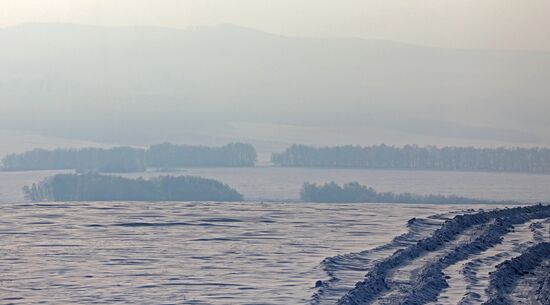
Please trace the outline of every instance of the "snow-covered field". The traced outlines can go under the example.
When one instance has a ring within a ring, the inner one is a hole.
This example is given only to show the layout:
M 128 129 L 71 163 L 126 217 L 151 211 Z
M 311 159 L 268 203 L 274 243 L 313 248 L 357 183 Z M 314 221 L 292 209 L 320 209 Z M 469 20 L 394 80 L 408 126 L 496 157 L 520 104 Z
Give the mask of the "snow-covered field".
M 0 251 L 0 304 L 9 304 L 116 304 L 122 303 L 149 304 L 480 304 L 545 304 L 548 295 L 550 207 L 541 206 L 495 210 L 495 206 L 408 205 L 380 204 L 241 203 L 183 203 L 92 202 L 88 203 L 3 204 L 0 225 L 2 244 Z
M 549 176 L 514 174 L 291 169 L 269 168 L 247 169 L 190 169 L 176 174 L 194 174 L 219 179 L 241 190 L 249 200 L 243 203 L 133 202 L 50 203 L 29 204 L 22 198 L 21 187 L 55 173 L 46 171 L 38 172 L 0 173 L 0 237 L 0 304 L 89 304 L 93 303 L 176 304 L 523 304 L 547 304 L 550 297 L 550 215 L 549 208 L 545 206 L 507 210 L 495 205 L 318 204 L 294 202 L 301 182 L 346 181 L 357 180 L 384 190 L 447 194 L 494 199 L 511 199 L 533 201 L 550 197 Z M 260 195 L 276 203 L 249 199 Z M 157 175 L 161 173 L 142 173 L 133 175 Z M 286 195 L 292 200 L 275 200 Z

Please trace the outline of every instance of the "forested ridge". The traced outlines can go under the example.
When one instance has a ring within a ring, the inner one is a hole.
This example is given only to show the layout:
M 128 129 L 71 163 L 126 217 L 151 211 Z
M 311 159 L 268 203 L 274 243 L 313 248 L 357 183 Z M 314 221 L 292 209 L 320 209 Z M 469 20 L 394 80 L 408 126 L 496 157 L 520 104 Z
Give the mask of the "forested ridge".
M 131 179 L 118 176 L 91 174 L 59 174 L 22 188 L 27 200 L 38 201 L 241 201 L 244 197 L 234 189 L 216 180 L 190 176 L 162 176 L 146 180 L 141 178 Z
M 463 147 L 444 147 L 408 145 L 401 147 L 382 145 L 362 147 L 356 146 L 315 147 L 303 145 L 293 145 L 281 153 L 272 154 L 272 162 L 276 165 L 294 167 L 331 167 L 354 168 L 391 169 L 416 169 L 462 171 L 486 171 L 540 173 L 550 173 L 550 149 L 546 148 L 485 148 Z
M 239 143 L 231 143 L 224 146 L 216 147 L 181 145 L 177 145 L 169 143 L 165 143 L 152 146 L 146 149 L 127 147 L 116 147 L 107 149 L 99 148 L 65 149 L 46 150 L 42 149 L 36 149 L 20 154 L 12 154 L 3 158 L 1 169 L 7 171 L 74 169 L 85 172 L 138 172 L 150 168 L 171 168 L 201 166 L 239 167 L 243 166 L 254 166 L 257 156 L 256 150 L 252 145 Z

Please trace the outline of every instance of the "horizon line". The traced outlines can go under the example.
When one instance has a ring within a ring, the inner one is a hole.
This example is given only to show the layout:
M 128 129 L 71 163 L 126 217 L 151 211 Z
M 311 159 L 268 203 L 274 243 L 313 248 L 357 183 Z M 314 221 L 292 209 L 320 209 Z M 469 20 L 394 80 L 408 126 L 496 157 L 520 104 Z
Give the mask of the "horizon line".
M 149 29 L 166 30 L 178 32 L 187 32 L 219 28 L 233 28 L 245 31 L 255 32 L 261 34 L 285 38 L 320 40 L 340 40 L 382 42 L 409 47 L 432 49 L 468 51 L 492 51 L 530 53 L 550 53 L 550 50 L 536 49 L 491 48 L 461 47 L 450 47 L 426 44 L 375 37 L 345 36 L 314 36 L 292 35 L 272 32 L 248 26 L 228 22 L 224 22 L 208 25 L 195 25 L 184 27 L 176 27 L 153 25 L 115 25 L 95 24 L 53 21 L 28 21 L 4 26 L 0 26 L 0 31 L 33 25 L 43 25 L 83 27 L 109 29 Z

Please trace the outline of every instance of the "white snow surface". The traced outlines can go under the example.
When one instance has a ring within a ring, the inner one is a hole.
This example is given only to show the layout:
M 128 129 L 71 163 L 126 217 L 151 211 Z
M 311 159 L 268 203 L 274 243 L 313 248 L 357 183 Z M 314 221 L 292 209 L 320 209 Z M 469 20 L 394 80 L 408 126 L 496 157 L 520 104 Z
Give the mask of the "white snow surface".
M 487 211 L 469 212 L 462 215 L 457 215 L 442 223 L 437 229 L 423 235 L 411 235 L 409 239 L 417 241 L 405 247 L 395 248 L 393 253 L 368 265 L 364 279 L 360 278 L 352 288 L 340 295 L 337 304 L 342 305 L 379 304 L 503 304 L 544 304 L 547 296 L 550 259 L 550 205 L 534 205 L 533 206 L 498 209 Z M 325 304 L 326 294 L 334 284 L 329 280 L 319 287 L 319 292 L 314 295 L 312 304 Z M 332 278 L 338 278 L 338 272 L 331 274 Z

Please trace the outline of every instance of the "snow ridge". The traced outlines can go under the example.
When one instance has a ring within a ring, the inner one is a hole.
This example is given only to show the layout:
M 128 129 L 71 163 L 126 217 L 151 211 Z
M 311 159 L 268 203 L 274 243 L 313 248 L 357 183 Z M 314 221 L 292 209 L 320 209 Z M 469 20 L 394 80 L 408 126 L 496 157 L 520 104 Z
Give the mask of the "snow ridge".
M 425 304 L 431 301 L 436 301 L 439 294 L 448 285 L 444 277 L 443 269 L 449 266 L 467 258 L 473 254 L 479 253 L 501 242 L 502 237 L 513 229 L 513 225 L 524 223 L 531 220 L 550 218 L 550 206 L 538 204 L 533 206 L 499 209 L 488 211 L 482 211 L 472 214 L 458 215 L 444 222 L 432 235 L 404 248 L 399 249 L 388 257 L 372 265 L 364 280 L 357 283 L 354 288 L 350 290 L 338 300 L 337 304 L 341 305 L 378 304 Z M 383 300 L 390 290 L 395 289 L 388 280 L 388 276 L 391 272 L 407 264 L 421 256 L 434 251 L 441 251 L 441 255 L 437 256 L 435 260 L 431 261 L 414 272 L 410 280 L 411 289 L 391 294 L 392 300 Z M 478 231 L 476 235 L 464 241 L 458 238 L 470 229 Z
M 356 281 L 356 277 L 350 279 L 349 276 L 363 276 L 379 258 L 389 255 L 398 249 L 402 249 L 433 233 L 443 222 L 449 219 L 450 214 L 438 214 L 425 218 L 412 218 L 407 221 L 407 232 L 396 237 L 389 243 L 376 248 L 363 251 L 356 253 L 352 253 L 325 258 L 321 263 L 321 267 L 329 277 L 329 280 L 318 281 L 316 285 L 318 289 L 313 295 L 311 299 L 311 305 L 335 304 L 339 298 L 352 288 Z
M 497 271 L 492 274 L 491 275 L 490 285 L 488 289 L 491 298 L 482 305 L 501 305 L 512 304 L 507 296 L 511 293 L 516 283 L 520 278 L 534 269 L 542 263 L 546 259 L 550 258 L 550 242 L 542 242 L 529 248 L 521 255 L 506 261 L 497 266 Z M 542 299 L 546 298 L 548 291 L 547 292 L 548 285 L 539 291 Z

